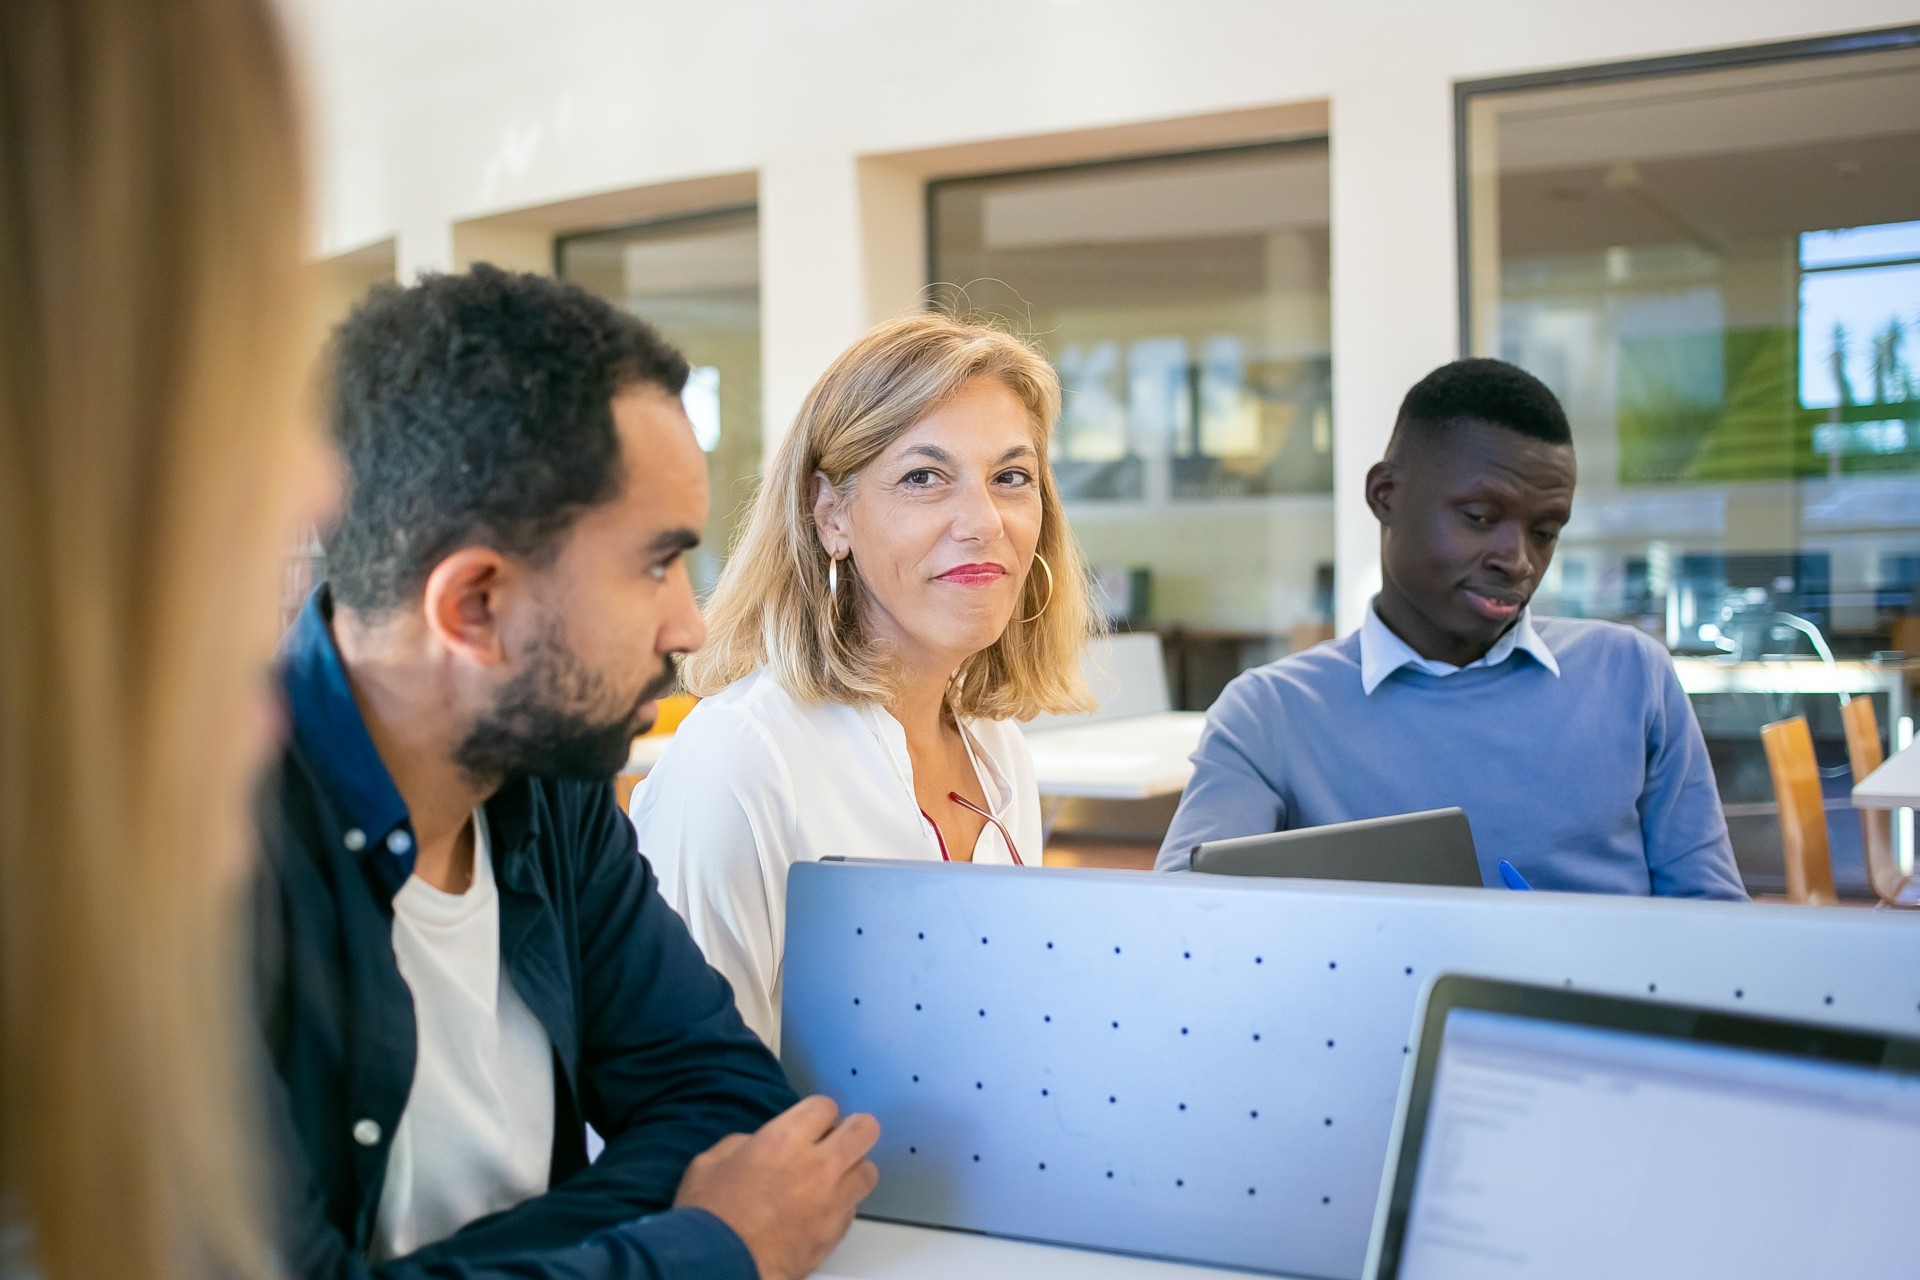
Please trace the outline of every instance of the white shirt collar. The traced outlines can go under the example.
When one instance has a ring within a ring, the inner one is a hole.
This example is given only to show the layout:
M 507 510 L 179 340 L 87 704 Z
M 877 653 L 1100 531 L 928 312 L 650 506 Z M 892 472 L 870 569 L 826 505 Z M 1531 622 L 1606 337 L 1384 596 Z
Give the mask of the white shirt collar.
M 1560 674 L 1556 658 L 1533 625 L 1530 608 L 1523 609 L 1517 621 L 1495 643 L 1483 657 L 1463 667 L 1423 658 L 1387 626 L 1371 602 L 1360 630 L 1361 677 L 1364 691 L 1369 696 L 1392 674 L 1403 667 L 1410 667 L 1429 675 L 1444 677 L 1466 670 L 1498 666 L 1518 652 L 1525 652 L 1557 678 Z
M 977 735 L 973 722 L 956 718 L 956 722 L 986 800 L 988 812 L 997 820 L 1008 820 L 1016 797 L 1006 766 Z M 914 798 L 912 766 L 903 726 L 884 707 L 869 703 L 854 708 L 882 745 L 907 796 Z

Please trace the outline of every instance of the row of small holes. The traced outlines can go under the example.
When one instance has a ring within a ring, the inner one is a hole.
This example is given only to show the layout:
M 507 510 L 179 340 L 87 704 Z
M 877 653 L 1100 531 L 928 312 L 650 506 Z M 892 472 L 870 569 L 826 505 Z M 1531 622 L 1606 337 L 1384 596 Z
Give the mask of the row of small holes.
M 1650 995 L 1657 993 L 1658 988 L 1657 983 L 1649 983 L 1647 988 Z M 1404 966 L 1403 972 L 1407 976 L 1412 976 L 1415 972 L 1414 966 Z M 1836 1002 L 1831 994 L 1824 996 L 1824 1004 L 1831 1006 Z M 1733 994 L 1735 999 L 1744 999 L 1744 989 L 1736 989 Z M 1183 960 L 1192 960 L 1192 954 L 1190 949 L 1182 952 Z M 1265 957 L 1257 955 L 1253 959 L 1256 965 L 1263 965 Z M 1328 970 L 1337 970 L 1337 961 L 1328 961 Z M 924 941 L 926 937 L 925 931 L 918 931 L 916 935 L 917 939 Z M 1055 943 L 1049 940 L 1045 945 L 1048 950 L 1055 950 Z M 858 936 L 864 936 L 864 928 L 857 926 L 855 931 Z M 989 945 L 990 937 L 982 936 L 981 945 Z M 1117 955 L 1122 954 L 1122 948 L 1116 945 L 1112 951 Z M 1565 986 L 1572 987 L 1574 983 L 1573 979 L 1569 978 L 1564 981 Z M 853 1002 L 858 1005 L 861 1001 L 856 997 Z M 920 1009 L 921 1005 L 915 1004 L 916 1012 Z M 1920 1005 L 1916 1005 L 1916 1011 L 1920 1013 Z M 985 1017 L 985 1011 L 981 1010 L 980 1016 Z M 1181 1034 L 1186 1034 L 1184 1027 Z M 1051 1022 L 1049 1015 L 1046 1020 Z
M 1835 1002 L 1834 996 L 1828 993 L 1823 999 L 1825 1005 L 1832 1006 Z M 1736 989 L 1734 995 L 1736 999 L 1744 999 L 1744 989 Z M 1649 994 L 1657 993 L 1657 983 L 1648 983 Z M 1565 986 L 1570 987 L 1574 986 L 1574 980 L 1569 978 L 1563 981 Z M 1408 965 L 1403 972 L 1408 975 L 1413 975 L 1414 969 Z M 860 997 L 853 997 L 853 1004 L 858 1006 L 862 1003 Z M 979 1009 L 978 1016 L 983 1018 L 987 1016 L 985 1009 Z M 922 1011 L 923 1005 L 917 1002 L 914 1007 L 917 1012 Z M 1180 1029 L 1183 1036 L 1189 1034 L 1189 1029 L 1184 1027 Z M 1115 1030 L 1119 1028 L 1119 1021 L 1110 1023 Z M 1044 1015 L 1044 1021 L 1051 1023 L 1051 1015 Z M 1329 970 L 1338 966 L 1333 962 L 1329 962 Z M 1333 1041 L 1328 1041 L 1328 1047 L 1333 1047 Z M 1259 1036 L 1255 1035 L 1254 1039 L 1258 1040 Z
M 1121 1023 L 1117 1020 L 1110 1020 L 1111 1029 L 1119 1029 Z M 1179 1033 L 1184 1036 L 1190 1035 L 1190 1028 L 1182 1026 Z M 916 1012 L 924 1011 L 922 1002 L 916 1002 L 914 1008 Z M 1051 1024 L 1052 1020 L 1051 1014 L 1043 1014 L 1043 1022 Z M 977 1016 L 984 1018 L 988 1015 L 986 1009 L 978 1009 Z M 1260 1033 L 1252 1033 L 1253 1042 L 1259 1042 L 1262 1038 Z M 853 997 L 853 1004 L 859 1007 L 862 1003 L 860 997 Z M 1334 1048 L 1336 1043 L 1332 1040 L 1327 1040 L 1327 1048 Z
M 1832 1006 L 1836 999 L 1831 995 L 1823 997 L 1825 1005 Z M 1255 1032 L 1251 1038 L 1253 1042 L 1261 1042 L 1262 1038 L 1261 1033 Z M 1182 1036 L 1189 1036 L 1190 1028 L 1182 1026 L 1179 1031 Z M 1325 1042 L 1328 1049 L 1336 1048 L 1336 1043 L 1332 1038 Z M 1410 1055 L 1410 1045 L 1402 1045 L 1402 1055 Z M 1649 984 L 1649 993 L 1657 992 L 1657 984 Z M 1043 1020 L 1050 1024 L 1053 1020 L 1050 1015 L 1043 1015 Z M 917 1075 L 912 1075 L 913 1083 L 918 1083 L 921 1078 Z M 1743 991 L 1736 990 L 1736 998 L 1743 998 Z M 1181 1103 L 1179 1109 L 1185 1112 L 1187 1108 L 1185 1103 Z M 922 1005 L 916 1002 L 915 1008 L 917 1012 L 922 1009 Z M 859 1071 L 853 1067 L 850 1074 L 857 1076 Z M 860 1005 L 860 999 L 855 996 L 854 1005 Z M 1119 1025 L 1118 1021 L 1113 1021 L 1111 1025 L 1117 1029 Z M 976 1089 L 984 1088 L 982 1083 L 976 1082 Z M 979 1016 L 985 1017 L 985 1010 L 979 1010 Z M 1042 1096 L 1047 1096 L 1047 1090 L 1043 1089 Z M 1333 1122 L 1329 1119 L 1325 1123 L 1330 1126 Z M 1566 984 L 1572 986 L 1571 979 Z M 1255 1119 L 1258 1113 L 1254 1112 Z M 1915 1011 L 1920 1012 L 1920 1007 Z
M 1835 1002 L 1833 995 L 1826 995 L 1823 1002 L 1830 1007 Z M 1328 1039 L 1325 1044 L 1328 1049 L 1336 1048 L 1336 1040 Z M 1260 1042 L 1262 1038 L 1261 1033 L 1255 1032 L 1251 1037 L 1253 1042 Z M 1736 989 L 1735 994 L 1736 998 L 1744 998 L 1744 989 Z M 1179 1034 L 1186 1036 L 1190 1034 L 1190 1028 L 1182 1027 Z M 1404 1044 L 1402 1050 L 1403 1055 L 1410 1054 L 1410 1046 Z M 1657 991 L 1657 984 L 1649 984 L 1649 993 Z M 1051 1014 L 1043 1016 L 1045 1022 L 1052 1023 Z M 859 1069 L 851 1068 L 849 1073 L 857 1077 Z M 1120 1023 L 1116 1020 L 1110 1023 L 1113 1028 L 1118 1029 Z M 983 1082 L 976 1082 L 976 1090 L 983 1089 Z M 1179 1109 L 1185 1112 L 1187 1108 L 1185 1103 L 1181 1103 Z M 922 1009 L 922 1005 L 916 1002 L 915 1008 L 917 1012 Z M 978 1016 L 985 1017 L 987 1012 L 982 1008 Z M 913 1082 L 918 1084 L 920 1076 L 913 1075 Z M 860 999 L 855 996 L 854 1005 L 860 1005 Z M 1048 1090 L 1042 1089 L 1042 1096 L 1047 1096 Z M 1325 1124 L 1332 1125 L 1331 1119 L 1326 1119 Z M 1568 979 L 1566 985 L 1572 986 L 1572 980 Z M 1110 1103 L 1116 1102 L 1114 1098 L 1109 1097 Z M 1254 1111 L 1253 1116 L 1257 1119 L 1258 1113 Z
M 1257 1120 L 1261 1113 L 1255 1109 L 1249 1112 L 1250 1119 Z M 1334 1122 L 1330 1116 L 1323 1120 L 1323 1127 L 1331 1127 Z M 1050 1088 L 1042 1088 L 1040 1092 L 1041 1097 L 1050 1097 Z M 1178 1109 L 1183 1112 L 1187 1111 L 1189 1105 L 1182 1101 L 1178 1105 Z M 1117 1106 L 1117 1095 L 1109 1095 L 1109 1103 Z M 913 1083 L 920 1083 L 920 1076 L 916 1074 L 911 1077 Z M 976 1090 L 983 1090 L 983 1082 L 976 1081 Z M 850 1074 L 858 1076 L 858 1071 L 855 1067 Z
M 926 938 L 926 932 L 917 930 L 915 937 L 923 942 Z M 1112 948 L 1114 955 L 1123 955 L 1123 947 L 1117 945 Z M 1182 952 L 1183 960 L 1192 960 L 1192 954 L 1190 949 Z M 1263 965 L 1264 957 L 1256 954 L 1253 961 L 1257 965 Z M 984 946 L 990 945 L 990 937 L 982 936 L 979 943 Z M 1055 950 L 1055 943 L 1049 940 L 1045 944 L 1046 949 Z M 1337 962 L 1330 961 L 1327 967 L 1331 970 L 1337 969 Z M 864 927 L 856 927 L 856 935 L 864 936 Z M 1414 972 L 1410 965 L 1405 971 L 1409 976 Z
M 1320 1200 L 1323 1205 L 1331 1205 L 1331 1196 L 1323 1195 Z M 1183 1178 L 1175 1178 L 1174 1185 L 1179 1188 L 1183 1188 L 1185 1183 Z M 1114 1171 L 1109 1170 L 1104 1173 L 1107 1180 L 1112 1180 L 1116 1177 Z M 1257 1187 L 1248 1187 L 1247 1192 L 1249 1197 L 1257 1195 Z M 1046 1162 L 1042 1161 L 1037 1164 L 1038 1171 L 1046 1171 L 1047 1166 Z M 982 1158 L 977 1153 L 971 1156 L 972 1163 L 980 1163 Z M 918 1150 L 917 1146 L 909 1146 L 909 1155 L 917 1155 Z
M 1331 1127 L 1334 1122 L 1332 1117 L 1326 1117 L 1323 1121 L 1323 1127 Z M 1257 1120 L 1261 1113 L 1255 1109 L 1249 1112 L 1250 1119 Z M 1040 1092 L 1041 1097 L 1050 1097 L 1050 1088 L 1042 1088 Z M 1188 1104 L 1181 1101 L 1178 1105 L 1178 1110 L 1184 1112 L 1188 1110 Z M 1117 1105 L 1117 1095 L 1109 1095 L 1109 1104 Z M 912 1083 L 920 1083 L 920 1076 L 916 1074 L 911 1076 Z M 984 1086 L 983 1082 L 976 1081 L 976 1090 L 983 1090 Z M 855 1067 L 850 1074 L 858 1076 L 858 1071 Z

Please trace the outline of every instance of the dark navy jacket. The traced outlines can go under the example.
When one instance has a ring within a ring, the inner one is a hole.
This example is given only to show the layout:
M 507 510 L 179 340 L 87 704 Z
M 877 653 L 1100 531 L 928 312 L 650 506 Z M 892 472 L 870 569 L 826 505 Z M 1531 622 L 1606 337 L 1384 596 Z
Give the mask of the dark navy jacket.
M 286 1264 L 297 1277 L 514 1277 L 754 1280 L 756 1268 L 738 1235 L 704 1210 L 670 1208 L 687 1162 L 727 1134 L 752 1130 L 796 1100 L 775 1059 L 738 1018 L 727 983 L 708 966 L 680 920 L 664 902 L 608 785 L 543 779 L 509 781 L 486 805 L 498 881 L 501 964 L 553 1043 L 555 1091 L 550 1189 L 546 1194 L 472 1224 L 445 1241 L 375 1267 L 368 1263 L 390 1142 L 411 1090 L 416 1040 L 413 1003 L 391 948 L 392 899 L 414 866 L 407 810 L 359 715 L 329 629 L 330 606 L 323 586 L 307 604 L 284 645 L 281 674 L 293 731 L 262 805 L 264 855 L 257 925 L 263 1020 L 273 1075 L 268 1099 L 286 1170 Z M 583 1124 L 608 1139 L 600 1159 L 587 1164 Z

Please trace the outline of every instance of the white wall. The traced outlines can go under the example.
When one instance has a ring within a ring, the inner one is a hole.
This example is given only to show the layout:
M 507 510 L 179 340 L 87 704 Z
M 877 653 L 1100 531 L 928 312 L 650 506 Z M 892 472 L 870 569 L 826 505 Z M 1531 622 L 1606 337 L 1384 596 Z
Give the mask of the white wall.
M 1110 154 L 1132 140 L 1202 138 L 1210 125 L 1145 123 L 1298 103 L 1331 133 L 1337 557 L 1339 625 L 1353 626 L 1377 578 L 1375 533 L 1359 480 L 1380 451 L 1400 394 L 1422 373 L 1457 354 L 1452 93 L 1454 81 L 1895 25 L 1919 18 L 1912 0 L 1611 0 L 1603 4 L 1557 0 L 1349 0 L 1341 4 L 1270 0 L 736 0 L 288 0 L 308 58 L 317 135 L 319 252 L 330 255 L 393 238 L 401 274 L 457 264 L 455 224 L 629 189 L 757 174 L 762 233 L 765 423 L 777 433 L 825 362 L 869 323 L 910 304 L 921 274 L 917 184 L 926 173 L 1003 166 L 1039 135 L 1071 134 L 1051 154 Z

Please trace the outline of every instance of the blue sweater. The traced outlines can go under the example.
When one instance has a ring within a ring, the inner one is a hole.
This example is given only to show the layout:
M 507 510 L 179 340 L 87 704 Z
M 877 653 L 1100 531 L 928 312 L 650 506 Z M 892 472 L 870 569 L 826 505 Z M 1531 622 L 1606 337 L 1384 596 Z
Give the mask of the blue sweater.
M 1584 620 L 1541 618 L 1535 624 L 1562 670 L 1558 677 L 1523 652 L 1496 666 L 1436 677 L 1403 666 L 1368 696 L 1362 689 L 1359 633 L 1246 672 L 1231 683 L 1211 710 L 1194 762 L 1196 767 L 1158 857 L 1159 870 L 1184 869 L 1193 845 L 1211 840 L 1453 806 L 1469 814 L 1485 882 L 1498 885 L 1497 863 L 1509 859 L 1536 889 L 1744 899 L 1703 738 L 1665 650 L 1653 639 L 1624 626 Z

